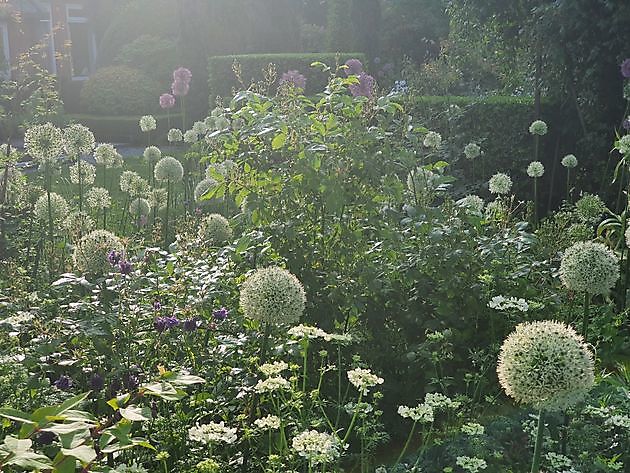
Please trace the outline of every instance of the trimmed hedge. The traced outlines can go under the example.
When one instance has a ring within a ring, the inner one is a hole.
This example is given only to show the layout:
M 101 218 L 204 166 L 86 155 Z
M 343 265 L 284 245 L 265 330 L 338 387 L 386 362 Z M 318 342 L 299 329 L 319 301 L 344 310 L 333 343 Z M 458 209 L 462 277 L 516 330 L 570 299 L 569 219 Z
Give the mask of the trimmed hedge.
M 322 91 L 327 84 L 329 75 L 317 69 L 310 67 L 313 62 L 321 62 L 333 66 L 338 62 L 342 64 L 351 58 L 356 58 L 367 64 L 364 53 L 344 53 L 339 55 L 332 53 L 320 53 L 294 54 L 258 54 L 219 56 L 211 57 L 208 64 L 209 78 L 209 87 L 210 107 L 213 108 L 216 96 L 232 98 L 232 91 L 241 87 L 233 72 L 233 65 L 236 60 L 240 64 L 243 80 L 248 87 L 252 81 L 261 81 L 263 76 L 262 71 L 271 63 L 275 65 L 279 80 L 284 72 L 291 70 L 297 70 L 307 78 L 305 94 L 312 95 Z
M 147 135 L 140 130 L 139 123 L 141 116 L 104 116 L 84 114 L 70 114 L 66 116 L 70 121 L 82 124 L 87 127 L 92 131 L 99 142 L 109 142 L 128 143 L 146 145 L 147 141 Z M 157 123 L 157 130 L 151 132 L 151 139 L 152 143 L 166 142 L 166 135 L 169 129 L 169 117 L 166 115 L 153 115 Z M 176 127 L 181 128 L 181 114 L 170 114 L 170 128 Z

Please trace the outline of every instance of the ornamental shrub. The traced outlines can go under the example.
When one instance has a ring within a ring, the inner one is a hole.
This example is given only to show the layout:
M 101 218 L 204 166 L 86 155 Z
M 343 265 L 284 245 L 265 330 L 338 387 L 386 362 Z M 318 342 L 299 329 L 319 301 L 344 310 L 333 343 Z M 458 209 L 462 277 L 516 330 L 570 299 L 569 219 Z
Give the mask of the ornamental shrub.
M 139 70 L 124 66 L 113 66 L 100 69 L 86 82 L 81 92 L 81 107 L 84 112 L 100 115 L 139 115 L 159 110 L 159 104 L 157 99 L 162 91 L 161 85 L 151 77 Z

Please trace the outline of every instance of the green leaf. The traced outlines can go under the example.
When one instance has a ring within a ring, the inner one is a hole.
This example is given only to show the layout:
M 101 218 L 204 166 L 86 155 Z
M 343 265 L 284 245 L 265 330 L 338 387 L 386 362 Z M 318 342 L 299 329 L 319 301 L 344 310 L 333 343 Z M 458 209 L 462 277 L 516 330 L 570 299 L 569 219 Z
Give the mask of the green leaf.
M 0 411 L 0 416 L 19 422 L 24 423 L 31 424 L 35 424 L 31 420 L 29 414 L 23 412 L 15 409 L 9 408 L 2 408 Z
M 120 408 L 119 413 L 125 418 L 132 421 L 144 421 L 151 420 L 152 416 L 150 407 L 141 407 L 131 406 L 127 408 Z
M 61 451 L 64 455 L 76 458 L 84 464 L 91 463 L 97 456 L 97 455 L 93 448 L 86 445 L 82 445 L 71 449 L 66 449 L 62 448 Z
M 272 148 L 273 150 L 277 150 L 283 147 L 285 144 L 287 137 L 287 135 L 283 132 L 281 132 L 274 137 L 272 141 Z

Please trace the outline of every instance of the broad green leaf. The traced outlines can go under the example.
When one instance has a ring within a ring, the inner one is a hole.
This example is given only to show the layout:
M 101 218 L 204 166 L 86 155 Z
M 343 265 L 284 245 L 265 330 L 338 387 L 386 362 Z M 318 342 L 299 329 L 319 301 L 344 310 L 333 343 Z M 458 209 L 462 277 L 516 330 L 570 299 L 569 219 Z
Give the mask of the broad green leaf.
M 97 456 L 97 455 L 93 448 L 86 445 L 82 445 L 74 448 L 68 449 L 62 448 L 61 451 L 64 455 L 75 458 L 82 462 L 83 464 L 87 464 L 93 461 Z
M 287 135 L 283 132 L 281 132 L 274 137 L 272 141 L 272 148 L 273 150 L 277 150 L 283 147 L 285 144 L 287 137 Z
M 150 407 L 141 407 L 131 406 L 127 408 L 120 408 L 119 413 L 125 418 L 132 421 L 142 421 L 151 420 L 152 416 Z

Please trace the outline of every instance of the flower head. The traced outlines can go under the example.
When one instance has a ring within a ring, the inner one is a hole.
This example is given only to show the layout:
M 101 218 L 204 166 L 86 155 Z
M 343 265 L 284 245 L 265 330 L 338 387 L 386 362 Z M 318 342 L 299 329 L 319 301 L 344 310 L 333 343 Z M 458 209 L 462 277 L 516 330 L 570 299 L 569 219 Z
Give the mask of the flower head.
M 75 163 L 69 167 L 70 179 L 71 183 L 76 185 L 80 184 L 84 186 L 88 186 L 94 184 L 96 175 L 96 170 L 95 166 L 87 162 L 83 161 L 80 163 Z
M 41 125 L 37 125 L 30 128 L 25 132 L 24 141 L 25 151 L 36 160 L 43 164 L 47 164 L 57 159 L 62 153 L 64 147 L 63 132 L 50 123 Z
M 150 203 L 145 199 L 140 197 L 135 199 L 130 203 L 129 207 L 129 211 L 130 215 L 136 218 L 139 218 L 143 216 L 148 216 L 150 212 L 151 208 Z
M 266 416 L 266 417 L 255 420 L 254 423 L 258 428 L 265 430 L 275 430 L 279 429 L 281 425 L 281 421 L 279 417 L 271 415 Z
M 434 410 L 432 406 L 423 403 L 415 407 L 411 408 L 407 406 L 399 406 L 397 411 L 400 416 L 404 418 L 409 418 L 415 422 L 426 423 L 432 423 L 434 420 Z
M 154 172 L 155 179 L 162 182 L 169 181 L 172 183 L 179 182 L 182 180 L 184 172 L 182 164 L 175 158 L 167 156 L 159 160 L 155 165 Z
M 269 393 L 274 392 L 280 390 L 286 390 L 290 389 L 291 383 L 287 380 L 279 376 L 269 377 L 263 380 L 259 380 L 257 384 L 254 386 L 254 390 L 258 393 Z
M 173 128 L 168 131 L 167 138 L 170 143 L 179 142 L 183 141 L 183 136 L 182 131 L 176 128 Z
M 190 82 L 192 78 L 192 72 L 188 69 L 184 67 L 180 67 L 173 71 L 173 79 L 174 81 L 178 81 L 186 83 L 190 83 Z
M 328 334 L 324 331 L 316 327 L 302 324 L 296 326 L 289 329 L 288 334 L 294 338 L 303 339 L 308 339 L 325 338 Z
M 542 136 L 546 135 L 548 131 L 548 127 L 546 123 L 541 120 L 537 120 L 533 122 L 532 123 L 529 128 L 529 132 L 533 135 Z
M 560 278 L 563 284 L 570 290 L 592 294 L 606 294 L 612 288 L 619 278 L 619 262 L 617 256 L 607 247 L 600 243 L 587 241 L 575 243 L 564 252 L 560 267 Z
M 232 238 L 232 230 L 228 220 L 220 214 L 211 214 L 204 218 L 199 229 L 198 234 L 200 240 L 209 244 L 212 246 L 218 246 L 223 244 Z
M 176 96 L 182 97 L 187 95 L 189 91 L 190 87 L 189 83 L 183 81 L 175 80 L 171 85 L 171 90 L 173 95 Z
M 151 162 L 159 160 L 161 158 L 162 154 L 161 150 L 156 146 L 150 146 L 146 148 L 145 149 L 142 156 L 150 162 Z
M 576 203 L 576 213 L 579 219 L 583 222 L 592 224 L 597 223 L 601 220 L 601 216 L 605 213 L 607 209 L 605 204 L 598 195 L 588 194 L 584 194 Z
M 174 96 L 168 93 L 163 93 L 165 94 L 160 95 L 159 100 L 160 107 L 163 109 L 170 109 L 174 107 L 176 102 L 176 100 Z
M 122 158 L 113 145 L 106 143 L 102 143 L 97 146 L 94 152 L 94 156 L 96 164 L 104 166 L 107 168 L 111 168 L 120 167 L 122 164 Z
M 96 224 L 93 218 L 85 212 L 76 211 L 69 214 L 63 222 L 63 228 L 74 242 L 95 228 Z
M 483 459 L 475 457 L 461 456 L 456 457 L 456 464 L 469 473 L 477 473 L 481 470 L 485 470 L 487 467 L 487 462 Z
M 568 154 L 562 158 L 561 165 L 567 168 L 574 168 L 578 165 L 578 161 L 574 154 Z
M 375 375 L 368 369 L 357 368 L 347 372 L 348 379 L 363 395 L 367 395 L 369 388 L 373 387 L 379 384 L 383 384 L 384 380 L 383 379 Z
M 624 78 L 630 78 L 630 58 L 626 58 L 622 63 L 620 67 L 621 73 Z
M 157 126 L 157 123 L 154 117 L 150 115 L 145 115 L 140 118 L 139 123 L 139 124 L 141 131 L 146 132 L 156 130 Z
M 212 314 L 214 319 L 218 321 L 225 321 L 229 315 L 230 312 L 227 308 L 223 307 L 219 308 L 221 309 L 217 309 L 213 310 Z
M 188 432 L 191 440 L 207 445 L 224 443 L 229 444 L 236 442 L 237 438 L 237 429 L 228 427 L 222 421 L 218 423 L 212 422 L 201 425 L 198 424 L 190 428 Z
M 69 207 L 67 201 L 57 193 L 51 192 L 50 195 L 50 214 L 49 216 L 48 199 L 46 194 L 39 197 L 34 206 L 34 213 L 37 220 L 42 223 L 48 224 L 50 215 L 52 218 L 53 227 L 59 227 L 67 216 L 69 211 Z
M 94 210 L 102 210 L 111 207 L 111 197 L 108 190 L 106 188 L 98 187 L 93 187 L 87 191 L 85 197 L 86 205 L 90 208 Z
M 183 136 L 183 141 L 188 144 L 193 144 L 198 142 L 199 140 L 199 136 L 197 132 L 191 129 L 186 131 Z
M 509 193 L 511 189 L 512 185 L 512 180 L 507 174 L 503 173 L 497 173 L 491 177 L 489 181 L 489 189 L 492 194 L 504 195 Z
M 302 432 L 292 439 L 292 447 L 298 455 L 308 460 L 311 465 L 330 463 L 339 458 L 341 446 L 335 437 L 326 433 L 321 433 L 315 430 L 311 430 Z
M 461 199 L 456 202 L 457 205 L 467 210 L 468 212 L 473 214 L 482 215 L 485 204 L 484 200 L 480 197 L 476 195 L 469 195 Z
M 343 70 L 347 76 L 353 75 L 358 76 L 363 72 L 363 65 L 361 61 L 357 59 L 353 58 L 346 61 L 345 66 L 347 67 Z
M 465 146 L 464 150 L 464 154 L 466 158 L 471 160 L 476 158 L 480 156 L 481 154 L 481 150 L 480 146 L 475 143 L 470 143 Z
M 95 138 L 92 132 L 85 126 L 78 124 L 73 124 L 64 129 L 63 133 L 64 137 L 64 146 L 67 153 L 71 156 L 77 156 L 92 153 L 95 145 Z
M 527 173 L 529 177 L 536 178 L 542 177 L 544 173 L 544 166 L 541 162 L 537 161 L 533 161 L 528 165 L 527 169 Z
M 375 86 L 375 82 L 374 78 L 370 75 L 365 73 L 358 74 L 358 83 L 351 84 L 349 87 L 351 94 L 355 97 L 367 97 L 369 98 L 373 96 Z
M 280 361 L 276 361 L 278 362 L 265 363 L 258 368 L 266 377 L 271 377 L 276 376 L 280 374 L 289 368 L 289 366 L 286 362 Z
M 507 394 L 519 403 L 529 404 L 538 408 L 563 409 L 572 405 L 584 398 L 594 383 L 594 365 L 593 356 L 581 337 L 570 327 L 562 323 L 553 321 L 536 322 L 519 324 L 503 343 L 499 356 L 497 371 L 500 383 Z
M 257 270 L 249 276 L 241 286 L 240 297 L 240 305 L 246 317 L 275 325 L 282 324 L 292 324 L 299 320 L 305 308 L 306 297 L 303 286 L 297 278 L 287 270 L 276 267 L 270 267 Z
M 442 138 L 440 134 L 436 132 L 430 131 L 425 135 L 423 142 L 424 146 L 428 148 L 436 149 L 440 147 L 442 140 Z
M 81 238 L 81 239 L 75 247 L 73 254 L 73 260 L 75 268 L 81 273 L 86 273 L 96 275 L 107 273 L 112 268 L 108 258 L 111 252 L 115 251 L 119 253 L 123 253 L 123 245 L 121 241 L 117 236 L 110 232 L 105 230 L 95 230 Z
M 306 77 L 296 70 L 290 70 L 287 72 L 283 73 L 279 83 L 282 85 L 289 85 L 295 87 L 295 88 L 304 90 L 306 88 L 306 84 L 307 80 Z

